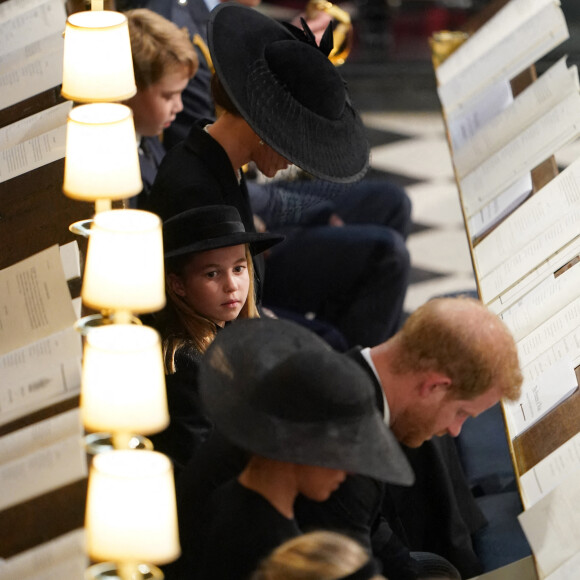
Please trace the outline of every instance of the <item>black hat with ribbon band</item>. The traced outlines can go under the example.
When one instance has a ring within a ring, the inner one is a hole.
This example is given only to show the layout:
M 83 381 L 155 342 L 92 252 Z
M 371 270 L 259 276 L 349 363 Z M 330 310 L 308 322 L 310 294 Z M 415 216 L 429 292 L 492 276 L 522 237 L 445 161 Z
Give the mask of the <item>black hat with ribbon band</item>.
M 229 2 L 218 5 L 211 13 L 208 28 L 208 42 L 214 67 L 223 87 L 241 115 L 260 138 L 287 160 L 316 177 L 330 181 L 347 183 L 360 179 L 367 170 L 369 161 L 369 147 L 362 121 L 352 105 L 342 77 L 327 57 L 328 43 L 326 39 L 321 49 L 311 40 L 312 34 L 295 34 L 287 27 L 251 8 Z
M 283 240 L 284 236 L 278 234 L 247 232 L 236 208 L 232 206 L 222 205 L 196 207 L 169 218 L 163 224 L 164 257 L 167 259 L 192 253 L 249 243 L 251 252 L 255 256 Z
M 199 371 L 200 395 L 209 416 L 221 433 L 237 446 L 253 454 L 284 462 L 325 467 L 365 475 L 398 485 L 411 485 L 414 480 L 412 469 L 393 434 L 385 424 L 377 406 L 374 386 L 368 374 L 351 358 L 333 350 L 315 334 L 303 327 L 285 320 L 264 318 L 239 320 L 221 331 L 206 352 Z

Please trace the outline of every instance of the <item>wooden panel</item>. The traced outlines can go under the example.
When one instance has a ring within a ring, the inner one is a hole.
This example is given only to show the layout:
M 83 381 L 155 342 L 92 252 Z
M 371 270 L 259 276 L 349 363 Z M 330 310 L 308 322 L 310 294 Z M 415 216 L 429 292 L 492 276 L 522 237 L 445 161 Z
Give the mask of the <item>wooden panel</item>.
M 30 256 L 56 243 L 63 244 L 74 240 L 78 241 L 82 251 L 86 250 L 86 239 L 71 233 L 68 229 L 69 225 L 78 220 L 91 218 L 94 213 L 94 205 L 90 203 L 80 202 L 67 198 L 62 192 L 64 169 L 64 158 L 0 184 L 0 246 L 2 250 L 0 257 L 0 268 L 4 268 Z
M 0 512 L 0 557 L 7 558 L 83 526 L 87 486 L 87 479 L 83 479 L 47 494 L 38 497 Z

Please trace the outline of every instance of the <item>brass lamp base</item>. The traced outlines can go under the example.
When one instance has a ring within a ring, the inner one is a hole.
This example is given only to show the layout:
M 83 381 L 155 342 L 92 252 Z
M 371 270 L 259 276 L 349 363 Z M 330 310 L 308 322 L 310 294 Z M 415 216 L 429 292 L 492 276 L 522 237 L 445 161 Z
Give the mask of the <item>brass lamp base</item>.
M 88 568 L 85 573 L 85 580 L 163 580 L 164 576 L 160 569 L 155 566 L 148 564 L 119 564 L 111 562 L 106 562 L 93 565 Z
M 87 434 L 84 439 L 85 449 L 88 454 L 92 455 L 96 455 L 103 452 L 118 449 L 149 450 L 153 450 L 153 444 L 149 439 L 141 435 L 129 433 L 118 433 L 114 434 L 103 432 Z
M 90 229 L 94 219 L 87 219 L 72 223 L 69 227 L 70 232 L 83 237 L 88 238 L 90 235 Z
M 113 324 L 129 324 L 142 325 L 142 321 L 137 317 L 127 312 L 123 311 L 113 312 L 103 311 L 103 312 L 86 316 L 77 320 L 74 324 L 74 327 L 81 335 L 86 336 L 91 329 L 97 327 Z

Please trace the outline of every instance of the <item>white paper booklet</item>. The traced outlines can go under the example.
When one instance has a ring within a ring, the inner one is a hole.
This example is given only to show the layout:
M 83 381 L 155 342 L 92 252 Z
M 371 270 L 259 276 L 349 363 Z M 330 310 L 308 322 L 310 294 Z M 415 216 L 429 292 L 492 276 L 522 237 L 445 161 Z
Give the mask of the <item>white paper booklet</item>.
M 0 45 L 0 110 L 27 98 L 56 86 L 62 82 L 63 34 L 66 22 L 66 12 L 63 0 L 10 0 L 0 5 L 0 37 L 3 41 Z
M 574 92 L 525 129 L 520 134 L 465 176 L 459 182 L 462 202 L 467 217 L 472 216 L 505 190 L 519 178 L 550 157 L 562 147 L 580 135 L 580 93 Z
M 454 56 L 459 59 L 463 51 L 468 52 L 470 43 L 478 37 L 481 31 L 477 32 L 453 53 L 436 71 L 439 84 L 438 93 L 444 112 L 451 113 L 461 103 L 480 93 L 495 82 L 504 79 L 512 79 L 570 36 L 563 13 L 558 2 L 532 2 L 515 0 L 504 8 L 516 3 L 521 8 L 524 4 L 537 5 L 544 4 L 539 10 L 527 18 L 514 14 L 512 19 L 507 18 L 508 11 L 501 11 L 497 14 L 499 18 L 493 22 L 505 23 L 510 29 L 507 35 L 489 35 L 485 40 L 491 39 L 477 56 L 464 59 L 464 68 L 452 70 L 454 74 L 448 78 L 447 70 L 456 64 Z M 441 71 L 448 61 L 453 61 Z
M 577 474 L 580 482 L 580 432 L 543 459 L 520 477 L 519 481 L 524 509 L 528 509 L 563 481 L 568 475 Z
M 578 564 L 578 555 L 580 551 L 580 487 L 578 483 L 578 473 L 572 473 L 547 495 L 521 514 L 519 520 L 525 533 L 535 557 L 540 579 L 555 573 L 564 566 L 564 571 L 549 578 L 578 578 L 578 568 L 570 568 L 567 563 L 574 558 Z M 575 571 L 576 576 L 567 574 Z
M 515 138 L 534 122 L 546 114 L 565 98 L 579 90 L 578 71 L 576 66 L 568 68 L 566 64 L 566 56 L 562 58 L 522 92 L 511 103 L 496 116 L 482 127 L 462 146 L 454 150 L 453 160 L 458 178 L 464 177 L 491 156 Z
M 504 402 L 504 407 L 509 436 L 513 439 L 520 435 L 526 430 L 536 423 L 550 411 L 572 394 L 578 387 L 574 369 L 569 359 L 561 359 L 546 367 L 540 374 L 531 368 L 522 368 L 524 378 L 520 398 L 514 402 Z

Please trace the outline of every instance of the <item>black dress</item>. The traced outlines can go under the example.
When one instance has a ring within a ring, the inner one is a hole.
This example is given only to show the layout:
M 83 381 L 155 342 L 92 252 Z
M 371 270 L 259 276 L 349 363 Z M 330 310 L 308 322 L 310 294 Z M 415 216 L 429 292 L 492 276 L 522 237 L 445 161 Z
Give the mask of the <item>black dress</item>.
M 301 533 L 295 521 L 282 515 L 261 495 L 243 486 L 235 478 L 214 491 L 208 504 L 205 541 L 202 547 L 203 554 L 199 567 L 199 578 L 205 580 L 225 579 L 232 580 L 246 580 L 258 566 L 261 560 L 278 546 L 287 540 L 297 536 Z

